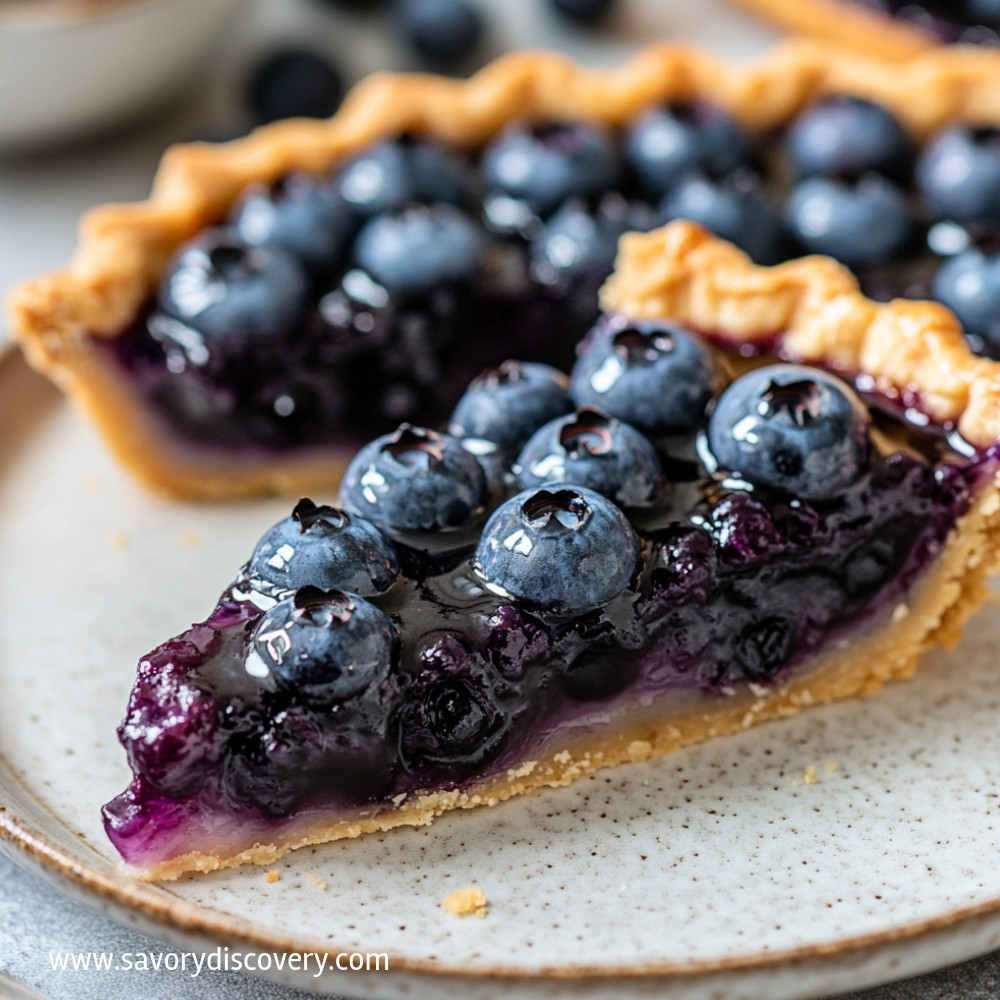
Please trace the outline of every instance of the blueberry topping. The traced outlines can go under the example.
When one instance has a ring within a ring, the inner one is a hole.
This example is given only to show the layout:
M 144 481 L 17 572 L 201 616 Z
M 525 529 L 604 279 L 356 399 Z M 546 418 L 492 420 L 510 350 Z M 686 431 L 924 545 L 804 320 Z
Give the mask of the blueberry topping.
M 358 514 L 385 528 L 400 532 L 433 531 L 467 527 L 479 517 L 484 504 L 485 480 L 482 468 L 456 438 L 404 424 L 396 432 L 380 437 L 363 448 L 348 465 L 341 487 L 341 503 L 347 510 Z
M 618 156 L 611 138 L 601 127 L 580 123 L 550 123 L 534 125 L 515 125 L 507 130 L 487 148 L 482 161 L 482 175 L 487 188 L 527 203 L 541 215 L 548 215 L 569 198 L 598 194 L 614 186 L 619 171 Z
M 712 179 L 724 176 L 746 161 L 749 154 L 748 140 L 734 119 L 719 108 L 705 103 L 647 110 L 631 127 L 626 138 L 625 152 L 629 164 L 647 190 L 654 195 L 665 195 L 683 178 L 693 172 L 701 172 Z
M 155 673 L 148 664 L 140 664 L 137 681 L 129 700 L 128 711 L 118 733 L 131 767 L 160 792 L 179 796 L 189 793 L 203 782 L 223 751 L 219 729 L 219 708 L 213 698 L 197 686 L 188 675 L 186 659 L 189 651 L 182 643 L 168 644 L 169 660 Z
M 859 98 L 838 96 L 809 107 L 794 120 L 787 134 L 786 149 L 794 172 L 799 178 L 817 175 L 842 178 L 853 178 L 865 172 L 876 172 L 900 180 L 906 180 L 912 170 L 914 156 L 910 141 L 897 120 L 881 106 Z
M 294 596 L 279 602 L 259 620 L 254 633 L 253 652 L 247 664 L 247 672 L 253 676 L 270 677 L 279 688 L 286 690 L 310 704 L 320 707 L 349 702 L 382 683 L 388 676 L 392 664 L 395 639 L 394 627 L 386 614 L 360 596 L 342 591 L 303 587 Z
M 600 24 L 608 19 L 615 7 L 615 0 L 549 0 L 549 4 L 553 11 L 570 22 L 590 27 Z
M 992 128 L 973 129 L 954 126 L 938 134 L 925 148 L 917 164 L 916 179 L 920 192 L 936 217 L 964 223 L 983 225 L 1000 224 L 1000 129 Z
M 395 14 L 403 35 L 412 48 L 433 68 L 444 71 L 452 70 L 467 63 L 472 58 L 480 44 L 484 28 L 484 20 L 480 9 L 468 0 L 396 0 Z
M 325 57 L 314 51 L 297 48 L 291 48 L 271 53 L 254 68 L 246 87 L 247 103 L 256 120 L 261 123 L 296 117 L 327 118 L 337 110 L 343 95 L 344 87 L 340 74 Z
M 605 605 L 628 588 L 639 566 L 639 539 L 621 510 L 606 498 L 588 488 L 553 485 L 545 489 L 527 489 L 499 506 L 486 524 L 475 555 L 475 571 L 491 592 L 530 606 L 575 615 Z
M 479 270 L 485 249 L 485 235 L 477 224 L 461 210 L 445 203 L 428 206 L 411 206 L 394 213 L 375 217 L 364 226 L 355 245 L 357 261 L 372 277 L 391 292 L 407 295 L 427 293 L 445 285 L 458 284 L 472 279 Z
M 410 202 L 443 202 L 464 208 L 472 199 L 472 191 L 467 166 L 458 155 L 431 141 L 405 137 L 376 144 L 348 162 L 343 168 L 337 180 L 340 194 L 358 215 L 366 217 L 397 210 Z
M 309 283 L 302 266 L 287 252 L 275 246 L 248 247 L 241 242 L 231 230 L 217 229 L 205 231 L 180 248 L 170 262 L 160 287 L 158 301 L 163 312 L 218 346 L 222 342 L 232 342 L 237 347 L 249 340 L 282 337 L 296 325 L 306 308 Z M 197 344 L 187 348 L 192 362 L 198 364 Z
M 547 483 L 564 483 L 588 488 L 607 497 L 625 509 L 648 506 L 656 500 L 662 483 L 662 467 L 653 445 L 634 428 L 593 407 L 583 407 L 570 416 L 557 418 L 537 431 L 523 448 L 513 469 L 522 487 L 537 487 Z
M 614 193 L 608 193 L 594 208 L 581 200 L 572 200 L 564 204 L 538 231 L 531 243 L 532 274 L 541 284 L 551 286 L 577 285 L 596 289 L 611 272 L 617 251 L 619 238 L 626 232 L 648 230 L 654 226 L 654 214 L 640 203 L 630 204 Z
M 785 212 L 786 223 L 794 237 L 810 252 L 829 255 L 852 267 L 872 265 L 889 260 L 908 249 L 914 236 L 915 222 L 905 196 L 895 184 L 877 175 L 869 174 L 852 183 L 817 177 L 806 179 L 794 189 L 787 202 Z
M 734 243 L 750 255 L 756 263 L 767 265 L 778 263 L 788 256 L 788 242 L 781 217 L 768 201 L 760 177 L 749 171 L 738 171 L 721 181 L 713 181 L 701 175 L 691 175 L 678 182 L 663 201 L 661 208 L 664 221 L 684 218 L 702 225 L 719 237 Z
M 281 590 L 294 590 L 310 585 L 326 590 L 343 589 L 366 597 L 386 591 L 399 576 L 399 564 L 394 546 L 377 527 L 364 519 L 330 506 L 318 506 L 308 499 L 302 499 L 296 505 L 291 516 L 275 524 L 259 541 L 248 564 L 249 579 L 256 585 L 262 583 Z
M 970 249 L 946 261 L 937 272 L 932 287 L 932 295 L 953 311 L 962 323 L 966 333 L 973 341 L 973 345 L 995 357 L 1000 353 L 1000 253 L 986 253 L 977 249 Z
M 793 365 L 776 365 L 758 369 L 738 378 L 719 398 L 708 425 L 708 443 L 721 467 L 758 486 L 769 487 L 808 499 L 823 499 L 835 496 L 855 482 L 867 467 L 870 447 L 867 410 L 849 386 L 835 377 L 813 368 Z
M 538 428 L 550 420 L 569 412 L 572 408 L 566 375 L 549 366 L 528 362 L 506 361 L 497 368 L 488 370 L 473 380 L 455 408 L 449 424 L 449 434 L 467 441 L 467 447 L 477 452 L 485 451 L 487 444 L 504 451 L 520 447 Z
M 577 406 L 596 406 L 645 433 L 676 432 L 693 429 L 701 419 L 716 382 L 715 362 L 709 350 L 691 334 L 673 325 L 649 321 L 631 323 L 619 317 L 608 317 L 591 332 L 571 375 L 570 393 Z
M 312 272 L 329 272 L 340 263 L 347 245 L 354 233 L 355 223 L 352 212 L 330 184 L 317 181 L 302 173 L 291 173 L 269 189 L 262 185 L 254 185 L 246 191 L 233 213 L 233 224 L 243 242 L 249 246 L 275 246 L 294 255 Z

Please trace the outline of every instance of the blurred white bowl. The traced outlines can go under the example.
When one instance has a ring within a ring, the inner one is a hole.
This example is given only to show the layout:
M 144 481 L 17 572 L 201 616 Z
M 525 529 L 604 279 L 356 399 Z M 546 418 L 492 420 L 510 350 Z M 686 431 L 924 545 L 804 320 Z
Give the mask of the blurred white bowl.
M 140 109 L 160 104 L 206 62 L 221 32 L 244 0 L 0 0 L 0 152 L 75 138 L 134 116 Z

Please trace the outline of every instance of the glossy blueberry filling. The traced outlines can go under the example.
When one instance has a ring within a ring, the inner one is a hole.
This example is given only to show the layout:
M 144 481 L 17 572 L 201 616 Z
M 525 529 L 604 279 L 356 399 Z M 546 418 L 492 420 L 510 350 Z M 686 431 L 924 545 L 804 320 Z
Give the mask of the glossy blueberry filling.
M 120 734 L 135 776 L 129 788 L 104 808 L 107 833 L 127 861 L 142 866 L 192 850 L 216 850 L 249 831 L 273 832 L 314 812 L 375 814 L 422 790 L 460 790 L 514 766 L 655 700 L 669 710 L 673 698 L 724 698 L 750 685 L 772 686 L 841 640 L 860 634 L 904 603 L 999 456 L 992 450 L 977 454 L 877 406 L 870 411 L 842 382 L 814 369 L 782 364 L 754 370 L 730 383 L 718 354 L 680 328 L 608 319 L 590 335 L 570 379 L 536 365 L 511 364 L 472 383 L 449 424 L 458 437 L 406 425 L 363 448 L 347 470 L 338 509 L 300 501 L 292 516 L 269 530 L 209 618 L 144 657 Z M 583 380 L 610 390 L 615 382 L 645 384 L 673 373 L 695 390 L 660 400 L 638 415 L 653 429 L 644 432 L 581 399 Z M 526 422 L 523 392 L 546 400 Z
M 995 45 L 1000 44 L 1000 3 L 995 0 L 923 0 L 916 2 L 909 0 L 851 0 L 856 4 L 899 19 L 929 32 L 942 42 L 953 43 Z
M 180 247 L 142 316 L 118 337 L 97 339 L 166 428 L 199 446 L 282 454 L 308 446 L 359 444 L 405 421 L 439 427 L 474 374 L 511 356 L 569 367 L 574 345 L 595 319 L 595 291 L 610 271 L 620 234 L 687 217 L 744 247 L 759 263 L 773 263 L 804 252 L 830 254 L 854 269 L 871 297 L 935 297 L 959 314 L 973 350 L 1000 357 L 1000 129 L 945 127 L 917 148 L 888 110 L 859 99 L 833 96 L 806 106 L 778 136 L 751 135 L 728 114 L 708 104 L 653 106 L 619 131 L 565 122 L 511 126 L 480 151 L 460 151 L 414 136 L 380 142 L 321 178 L 291 173 L 272 186 L 250 185 L 225 219 Z

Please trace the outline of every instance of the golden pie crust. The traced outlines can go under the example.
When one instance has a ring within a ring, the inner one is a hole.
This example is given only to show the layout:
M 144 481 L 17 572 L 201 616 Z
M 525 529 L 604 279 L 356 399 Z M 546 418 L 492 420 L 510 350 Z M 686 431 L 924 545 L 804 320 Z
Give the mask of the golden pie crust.
M 426 825 L 445 811 L 495 805 L 509 798 L 567 784 L 606 766 L 653 758 L 706 739 L 742 731 L 767 720 L 796 714 L 805 707 L 872 693 L 889 680 L 911 676 L 923 654 L 937 646 L 951 647 L 959 640 L 965 620 L 989 597 L 988 576 L 1000 568 L 1000 470 L 985 472 L 968 511 L 956 522 L 940 553 L 905 599 L 876 622 L 773 687 L 748 685 L 729 695 L 683 694 L 649 707 L 626 710 L 574 744 L 561 736 L 503 774 L 486 778 L 461 791 L 421 791 L 375 813 L 303 817 L 267 842 L 188 852 L 137 873 L 144 879 L 161 880 L 250 863 L 268 865 L 295 848 L 399 827 Z M 623 239 L 616 270 L 601 292 L 603 306 L 637 317 L 674 320 L 724 337 L 736 348 L 748 345 L 807 361 L 821 360 L 848 374 L 866 371 L 883 393 L 919 375 L 929 391 L 928 404 L 941 421 L 954 422 L 982 447 L 1000 440 L 1000 364 L 975 358 L 967 349 L 957 321 L 943 307 L 909 308 L 913 303 L 878 304 L 864 298 L 849 270 L 825 258 L 806 258 L 773 267 L 756 267 L 745 254 L 690 222 L 679 221 L 650 234 L 631 234 Z
M 112 337 L 127 326 L 155 287 L 175 247 L 205 227 L 219 221 L 249 181 L 273 181 L 291 169 L 321 173 L 377 139 L 409 131 L 472 147 L 482 145 L 512 120 L 527 118 L 586 119 L 619 126 L 649 105 L 664 101 L 706 99 L 726 107 L 751 129 L 763 130 L 786 123 L 804 104 L 823 95 L 843 93 L 871 99 L 888 107 L 918 140 L 949 121 L 1000 125 L 1000 53 L 936 49 L 900 63 L 860 57 L 819 43 L 798 41 L 780 45 L 753 66 L 733 66 L 692 47 L 652 47 L 621 68 L 609 71 L 582 68 L 559 56 L 534 52 L 503 57 L 466 82 L 423 75 L 377 75 L 356 86 L 335 118 L 328 121 L 293 120 L 268 126 L 241 140 L 221 145 L 198 144 L 172 147 L 164 157 L 147 202 L 96 208 L 82 219 L 78 247 L 68 268 L 14 288 L 8 303 L 12 328 L 32 364 L 59 384 L 94 420 L 122 463 L 153 488 L 183 498 L 222 498 L 270 492 L 301 493 L 334 488 L 348 456 L 331 447 L 280 458 L 242 455 L 183 443 L 135 395 L 106 353 L 95 348 L 94 337 Z M 913 377 L 933 376 L 933 363 L 907 371 Z M 727 317 L 704 316 L 707 328 L 724 328 Z M 911 306 L 913 317 L 925 308 L 942 317 L 937 306 Z
M 791 31 L 849 47 L 853 51 L 894 59 L 906 59 L 941 44 L 931 33 L 872 9 L 867 9 L 847 0 L 733 0 L 738 4 Z

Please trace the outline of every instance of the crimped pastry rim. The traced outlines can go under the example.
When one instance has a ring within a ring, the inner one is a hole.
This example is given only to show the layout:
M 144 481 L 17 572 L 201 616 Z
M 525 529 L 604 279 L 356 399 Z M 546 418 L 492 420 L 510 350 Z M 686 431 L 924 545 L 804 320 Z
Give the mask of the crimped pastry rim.
M 787 360 L 821 365 L 853 379 L 864 378 L 865 388 L 907 408 L 916 408 L 944 428 L 954 428 L 969 443 L 983 450 L 1000 441 L 1000 363 L 975 356 L 967 346 L 959 319 L 940 303 L 899 299 L 880 304 L 864 296 L 851 270 L 828 257 L 808 256 L 772 266 L 756 266 L 747 254 L 695 224 L 681 219 L 649 233 L 629 233 L 621 238 L 615 269 L 601 291 L 601 308 L 635 318 L 671 318 L 739 348 L 775 352 Z
M 587 69 L 553 53 L 520 53 L 502 57 L 465 82 L 424 74 L 375 74 L 355 86 L 334 118 L 322 121 L 298 119 L 275 123 L 229 143 L 175 145 L 165 152 L 147 201 L 99 206 L 82 216 L 77 247 L 67 268 L 16 286 L 7 299 L 16 335 L 33 354 L 47 355 L 52 337 L 81 336 L 84 332 L 111 335 L 131 319 L 178 242 L 220 219 L 245 185 L 254 180 L 272 180 L 291 169 L 321 172 L 373 141 L 408 131 L 422 132 L 465 146 L 481 144 L 515 119 L 562 116 L 617 125 L 658 101 L 705 98 L 721 104 L 751 128 L 764 129 L 783 123 L 807 101 L 830 93 L 850 93 L 883 103 L 919 138 L 948 121 L 1000 125 L 1000 53 L 942 49 L 920 54 L 902 65 L 856 55 L 822 43 L 795 40 L 778 46 L 750 66 L 736 66 L 692 46 L 652 46 L 615 70 Z

